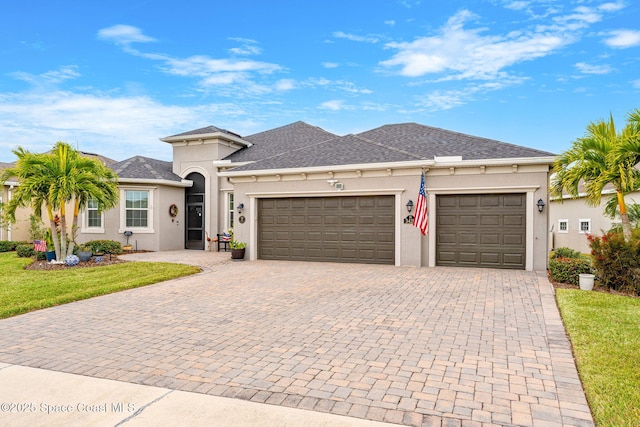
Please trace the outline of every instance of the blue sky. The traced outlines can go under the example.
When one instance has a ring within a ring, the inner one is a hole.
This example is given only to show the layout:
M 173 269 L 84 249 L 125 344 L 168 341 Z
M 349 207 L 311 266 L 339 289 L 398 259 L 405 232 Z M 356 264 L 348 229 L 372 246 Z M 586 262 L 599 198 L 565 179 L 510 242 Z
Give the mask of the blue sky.
M 0 161 L 14 161 L 11 150 L 19 145 L 34 151 L 45 151 L 61 139 L 83 150 L 122 160 L 137 154 L 170 161 L 171 149 L 158 138 L 209 125 L 213 125 L 247 135 L 301 120 L 338 134 L 356 133 L 390 123 L 414 122 L 559 153 L 584 133 L 587 123 L 612 115 L 621 127 L 629 111 L 640 106 L 640 2 L 633 0 L 594 1 L 508 0 L 435 1 L 431 0 L 363 0 L 308 2 L 285 0 L 224 2 L 220 1 L 41 1 L 26 0 L 4 3 L 0 16 Z

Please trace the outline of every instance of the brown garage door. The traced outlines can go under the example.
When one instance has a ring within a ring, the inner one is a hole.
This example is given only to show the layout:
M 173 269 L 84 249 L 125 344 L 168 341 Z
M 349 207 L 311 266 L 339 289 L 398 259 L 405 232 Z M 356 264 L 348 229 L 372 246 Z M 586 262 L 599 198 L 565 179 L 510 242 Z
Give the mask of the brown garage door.
M 259 259 L 322 261 L 332 262 L 394 264 L 395 257 L 394 252 L 395 245 L 394 196 L 350 196 L 346 197 L 322 197 L 258 199 L 258 255 Z
M 525 194 L 482 194 L 480 195 L 437 195 L 436 226 L 436 264 L 441 265 L 525 269 L 526 215 L 526 203 Z

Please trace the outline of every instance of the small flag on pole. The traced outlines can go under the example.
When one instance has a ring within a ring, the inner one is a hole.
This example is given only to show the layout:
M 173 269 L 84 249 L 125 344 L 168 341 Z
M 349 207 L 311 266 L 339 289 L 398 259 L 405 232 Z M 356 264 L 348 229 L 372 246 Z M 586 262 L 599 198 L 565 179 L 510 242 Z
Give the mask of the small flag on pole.
M 421 177 L 421 183 L 418 197 L 416 207 L 416 211 L 413 223 L 413 226 L 420 228 L 423 235 L 426 235 L 428 231 L 428 216 L 426 194 L 425 187 L 424 170 Z
M 46 252 L 47 248 L 46 242 L 42 240 L 34 240 L 34 251 L 45 252 Z

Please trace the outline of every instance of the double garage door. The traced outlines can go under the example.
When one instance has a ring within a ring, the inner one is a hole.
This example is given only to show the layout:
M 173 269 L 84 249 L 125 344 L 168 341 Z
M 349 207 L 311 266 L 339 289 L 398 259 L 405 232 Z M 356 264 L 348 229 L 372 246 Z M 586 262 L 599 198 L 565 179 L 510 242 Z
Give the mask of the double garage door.
M 474 194 L 470 195 L 437 195 L 436 224 L 436 264 L 444 266 L 458 266 L 525 269 L 526 229 L 526 201 L 525 194 Z
M 258 199 L 258 258 L 273 260 L 295 260 L 385 264 L 395 264 L 395 196 L 342 196 L 340 197 L 307 197 Z

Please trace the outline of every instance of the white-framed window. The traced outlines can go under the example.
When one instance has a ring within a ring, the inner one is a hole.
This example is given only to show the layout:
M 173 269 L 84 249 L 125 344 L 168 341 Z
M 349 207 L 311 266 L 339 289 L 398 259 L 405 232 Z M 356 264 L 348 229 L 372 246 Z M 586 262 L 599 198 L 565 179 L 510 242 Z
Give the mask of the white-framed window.
M 81 233 L 104 233 L 104 217 L 103 213 L 99 208 L 98 202 L 94 199 L 90 199 L 87 204 L 82 220 L 82 226 Z
M 558 232 L 561 233 L 568 233 L 569 229 L 568 219 L 559 219 L 558 222 Z
M 137 233 L 154 233 L 153 224 L 153 195 L 155 187 L 128 187 L 121 189 L 120 198 L 120 225 L 119 232 L 122 233 L 127 230 Z
M 587 234 L 591 232 L 591 219 L 579 219 L 579 233 L 582 234 Z
M 232 229 L 234 226 L 234 193 L 230 192 L 229 192 L 227 193 L 226 194 L 226 229 Z

